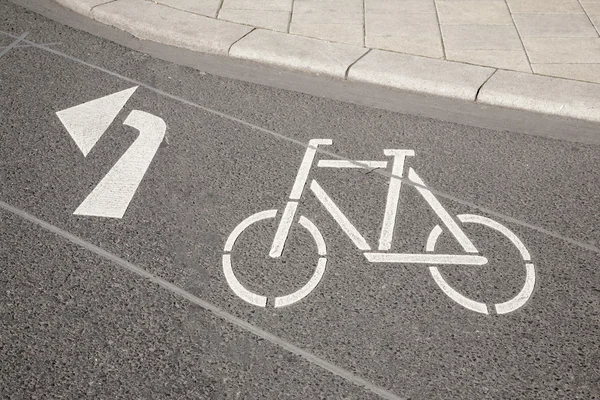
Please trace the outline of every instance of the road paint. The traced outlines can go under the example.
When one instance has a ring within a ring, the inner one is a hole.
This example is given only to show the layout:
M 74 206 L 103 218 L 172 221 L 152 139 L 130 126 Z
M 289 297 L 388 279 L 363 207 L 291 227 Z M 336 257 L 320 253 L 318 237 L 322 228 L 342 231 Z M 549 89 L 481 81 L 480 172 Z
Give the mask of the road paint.
M 238 297 L 239 297 L 250 304 L 261 307 L 266 307 L 267 301 L 267 297 L 254 293 L 246 289 L 239 281 L 235 276 L 231 264 L 231 254 L 223 254 L 223 271 L 226 279 L 229 285 Z
M 250 216 L 237 225 L 231 233 L 228 238 L 225 245 L 224 250 L 226 252 L 231 252 L 236 240 L 243 231 L 248 227 L 254 223 L 265 219 L 272 218 L 276 216 L 278 210 L 274 209 L 270 209 L 272 210 L 267 210 L 256 213 Z
M 302 147 L 306 148 L 307 144 L 300 140 L 292 138 L 218 110 L 199 104 L 177 95 L 170 93 L 146 83 L 126 76 L 92 63 L 38 43 L 23 39 L 22 41 L 34 47 L 47 52 L 122 80 L 145 88 L 159 95 L 194 108 L 242 125 L 257 131 Z M 511 216 L 457 197 L 433 188 L 420 185 L 406 178 L 397 177 L 384 169 L 376 169 L 375 173 L 390 178 L 399 179 L 404 183 L 414 187 L 420 186 L 436 195 L 465 206 L 473 208 L 485 213 L 522 227 L 541 233 L 600 255 L 600 248 L 595 246 L 552 231 L 541 226 L 535 225 Z M 353 161 L 327 150 L 320 149 L 316 152 L 342 160 Z M 1 30 L 0 34 L 16 39 L 20 37 Z
M 298 201 L 291 201 L 286 204 L 281 220 L 276 231 L 269 255 L 270 257 L 275 258 L 280 257 L 282 253 L 292 224 L 294 219 L 298 204 Z
M 391 248 L 395 226 L 398 205 L 402 181 L 397 179 L 390 179 L 382 225 L 378 249 L 383 251 Z M 413 150 L 385 149 L 384 155 L 389 156 L 393 156 L 392 174 L 401 177 L 403 176 L 405 158 L 416 154 Z
M 304 216 L 300 216 L 299 223 L 309 231 L 313 237 L 317 246 L 318 253 L 321 257 L 326 255 L 326 246 L 325 242 L 321 233 L 313 222 Z
M 166 124 L 161 118 L 139 110 L 133 110 L 123 124 L 133 127 L 139 131 L 139 136 L 81 204 L 73 214 L 81 215 L 116 218 L 122 218 L 139 185 L 151 163 L 164 137 L 166 130 Z
M 450 286 L 444 279 L 438 269 L 434 267 L 430 267 L 430 272 L 435 282 L 446 295 L 467 309 L 484 314 L 489 314 L 487 306 L 485 303 L 475 301 L 464 296 Z M 426 251 L 434 251 L 435 245 L 439 236 L 442 232 L 442 228 L 438 225 L 436 225 L 431 232 L 426 245 Z
M 303 192 L 313 160 L 314 160 L 317 148 L 320 145 L 332 145 L 332 139 L 313 139 L 310 140 L 296 177 L 292 190 L 289 196 L 290 200 L 299 200 Z
M 296 212 L 297 203 L 303 192 L 308 175 L 315 157 L 318 146 L 323 145 L 332 145 L 332 139 L 311 139 L 307 147 L 296 176 L 289 198 L 292 201 L 287 204 L 275 235 L 269 255 L 274 258 L 280 257 L 283 251 L 284 245 Z M 296 205 L 292 204 L 295 199 Z
M 236 277 L 233 271 L 231 260 L 231 252 L 236 241 L 240 234 L 251 225 L 257 222 L 275 217 L 277 213 L 277 209 L 272 209 L 256 213 L 247 218 L 237 225 L 227 239 L 224 249 L 225 253 L 222 260 L 223 264 L 223 270 L 226 280 L 230 287 L 237 296 L 249 303 L 261 307 L 267 307 L 267 297 L 250 291 L 243 286 Z M 319 257 L 315 271 L 307 283 L 302 287 L 296 291 L 288 295 L 276 297 L 274 300 L 274 307 L 277 308 L 294 304 L 310 294 L 319 283 L 324 275 L 326 264 L 326 246 L 322 235 L 314 223 L 304 216 L 300 216 L 298 223 L 308 231 L 314 239 Z
M 364 255 L 368 261 L 375 263 L 397 263 L 420 264 L 433 264 L 456 265 L 472 265 L 479 266 L 487 264 L 488 260 L 484 256 L 468 255 L 434 254 L 419 254 L 397 253 L 364 253 Z
M 418 191 L 450 231 L 466 252 L 473 253 L 477 253 L 478 251 L 470 240 L 456 223 L 450 215 L 444 208 L 431 191 L 427 189 L 425 184 L 415 171 L 413 168 L 409 168 L 408 178 L 420 186 L 415 186 Z
M 420 188 L 432 195 L 435 193 L 446 198 L 457 202 L 460 204 L 471 206 L 483 211 L 518 224 L 561 239 L 586 249 L 599 253 L 600 251 L 597 247 L 586 244 L 533 225 L 480 206 L 470 202 L 465 201 L 441 192 L 432 190 L 424 185 L 409 179 L 407 182 L 418 189 Z M 275 132 L 232 116 L 192 102 L 181 97 L 175 96 L 149 85 L 141 84 L 151 90 L 166 97 L 177 100 L 183 103 L 244 125 L 273 136 L 306 146 L 306 145 L 296 140 L 286 137 Z M 120 78 L 133 83 L 139 83 L 139 82 L 98 66 L 49 48 L 37 45 L 33 42 L 25 41 L 28 43 L 49 52 L 77 62 L 95 69 Z M 398 177 L 393 174 L 380 173 L 383 175 L 388 176 L 392 179 L 398 179 L 403 180 L 402 177 Z M 346 159 L 326 151 L 321 152 L 340 159 Z M 14 36 L 3 32 L 1 32 L 9 36 Z
M 524 245 L 518 237 L 511 231 L 503 225 L 491 219 L 484 217 L 476 215 L 467 214 L 463 214 L 458 216 L 459 220 L 466 223 L 477 223 L 482 224 L 491 228 L 499 232 L 509 239 L 513 245 L 517 248 L 523 260 L 528 261 L 532 260 L 530 254 Z
M 317 167 L 328 168 L 350 168 L 379 169 L 383 169 L 387 168 L 388 162 L 386 161 L 378 161 L 356 160 L 331 160 L 326 159 L 322 160 L 318 160 Z
M 335 220 L 338 224 L 359 250 L 365 251 L 372 250 L 364 238 L 342 212 L 328 195 L 324 191 L 320 185 L 314 180 L 312 180 L 310 188 L 317 198 Z
M 56 114 L 74 141 L 85 157 L 91 150 L 109 127 L 131 96 L 136 90 L 137 86 L 99 98 L 56 112 Z
M 315 272 L 309 281 L 302 288 L 295 292 L 288 295 L 275 298 L 274 307 L 278 308 L 286 306 L 291 305 L 301 300 L 313 291 L 318 284 L 322 278 L 325 271 L 326 263 L 326 257 L 320 257 Z
M 227 312 L 221 308 L 186 291 L 180 287 L 129 262 L 118 256 L 34 216 L 24 211 L 10 205 L 0 200 L 0 208 L 24 219 L 74 244 L 91 252 L 121 268 L 135 274 L 192 303 L 199 306 L 225 321 L 300 357 L 308 362 L 317 366 L 345 380 L 350 383 L 369 391 L 387 400 L 405 400 L 404 398 L 378 385 L 328 361 L 252 324 Z
M 437 268 L 431 265 L 468 265 L 481 266 L 488 263 L 488 259 L 482 255 L 464 254 L 431 254 L 435 249 L 435 244 L 443 229 L 439 225 L 435 226 L 428 237 L 425 254 L 370 252 L 371 248 L 364 238 L 317 182 L 313 179 L 309 187 L 317 199 L 326 209 L 358 249 L 363 251 L 366 259 L 372 263 L 427 264 L 434 280 L 444 293 L 457 303 L 472 311 L 489 314 L 488 306 L 484 303 L 467 298 L 451 287 L 445 280 Z M 290 197 L 293 201 L 288 201 L 277 229 L 270 252 L 270 257 L 277 257 L 281 255 L 298 207 L 298 201 L 302 195 L 319 145 L 333 143 L 328 139 L 312 139 L 309 144 L 298 171 Z M 394 157 L 381 233 L 378 249 L 384 251 L 391 248 L 402 181 L 394 177 L 402 176 L 406 157 L 415 156 L 414 150 L 384 149 L 384 155 Z M 467 253 L 477 253 L 475 246 L 420 178 L 413 168 L 409 168 L 409 178 L 422 196 Z M 461 222 L 483 224 L 501 233 L 515 245 L 525 261 L 530 261 L 530 254 L 517 236 L 501 224 L 488 218 L 476 215 L 465 214 L 457 216 Z M 512 312 L 526 303 L 531 295 L 535 284 L 535 271 L 532 263 L 526 265 L 527 274 L 524 287 L 519 294 L 507 302 L 494 305 L 498 314 Z M 323 256 L 319 261 L 313 277 L 301 288 L 295 292 L 275 299 L 275 308 L 295 303 L 305 297 L 316 288 L 323 275 L 326 260 Z M 224 272 L 227 282 L 237 295 L 248 303 L 266 307 L 266 299 L 246 290 L 235 277 L 231 265 L 230 256 L 223 258 Z M 255 214 L 241 222 L 231 233 L 225 245 L 225 252 L 230 252 L 239 234 L 251 224 L 260 220 L 275 217 L 277 210 L 269 210 Z M 301 217 L 300 222 L 311 234 L 317 244 L 319 255 L 325 256 L 325 243 L 317 227 L 305 217 Z M 350 163 L 336 160 L 320 160 L 317 165 L 336 168 L 349 168 Z M 378 161 L 360 161 L 366 165 L 373 165 Z
M 497 314 L 505 314 L 514 311 L 524 305 L 528 301 L 530 297 L 533 292 L 535 285 L 535 269 L 533 263 L 526 263 L 526 281 L 524 286 L 520 293 L 512 299 L 504 303 L 496 304 L 495 307 Z
M 512 312 L 523 306 L 530 298 L 535 286 L 535 269 L 533 263 L 526 263 L 525 266 L 526 277 L 524 286 L 518 294 L 507 302 L 495 304 L 494 308 L 497 314 L 504 314 Z M 494 220 L 481 216 L 469 214 L 461 214 L 456 217 L 463 223 L 475 223 L 484 225 L 497 231 L 505 236 L 518 250 L 524 261 L 529 261 L 530 257 L 529 253 L 518 237 L 506 227 Z M 435 282 L 446 295 L 459 304 L 468 309 L 484 314 L 489 314 L 488 307 L 485 303 L 479 302 L 468 298 L 451 287 L 445 280 L 439 271 L 437 267 L 430 267 L 429 270 Z M 426 246 L 426 251 L 431 252 L 435 251 L 435 245 L 443 229 L 437 224 L 431 232 L 428 238 Z

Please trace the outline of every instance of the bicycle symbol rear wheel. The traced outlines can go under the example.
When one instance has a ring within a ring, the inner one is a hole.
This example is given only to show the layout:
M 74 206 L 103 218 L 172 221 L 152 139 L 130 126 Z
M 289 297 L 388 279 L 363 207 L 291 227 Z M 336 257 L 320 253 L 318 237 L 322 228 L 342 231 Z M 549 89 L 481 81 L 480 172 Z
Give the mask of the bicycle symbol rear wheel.
M 464 214 L 456 216 L 462 223 L 474 223 L 486 226 L 504 235 L 518 250 L 523 260 L 526 274 L 524 285 L 518 294 L 506 302 L 493 304 L 494 309 L 497 314 L 504 314 L 512 312 L 523 306 L 528 301 L 532 294 L 535 284 L 535 268 L 529 253 L 519 238 L 511 231 L 501 224 L 491 219 L 481 216 L 469 214 Z M 473 300 L 463 295 L 450 286 L 442 276 L 437 267 L 432 266 L 428 268 L 434 280 L 441 290 L 453 300 L 464 307 L 473 311 L 485 314 L 489 314 L 488 306 L 484 303 Z M 437 241 L 443 229 L 437 224 L 431 232 L 428 238 L 426 246 L 426 251 L 433 252 Z
M 235 227 L 227 239 L 224 249 L 224 253 L 222 261 L 223 265 L 223 271 L 227 282 L 230 287 L 238 297 L 251 304 L 265 308 L 269 297 L 258 294 L 246 289 L 236 277 L 234 273 L 231 258 L 231 253 L 234 245 L 240 234 L 246 229 L 253 224 L 268 219 L 275 218 L 277 213 L 277 209 L 272 209 L 256 213 L 247 218 Z M 316 244 L 319 257 L 314 273 L 306 284 L 294 292 L 284 296 L 275 297 L 272 305 L 276 308 L 287 306 L 296 303 L 304 298 L 313 291 L 321 280 L 324 274 L 326 265 L 326 248 L 324 240 L 318 228 L 308 218 L 301 216 L 297 222 L 308 231 L 313 238 Z

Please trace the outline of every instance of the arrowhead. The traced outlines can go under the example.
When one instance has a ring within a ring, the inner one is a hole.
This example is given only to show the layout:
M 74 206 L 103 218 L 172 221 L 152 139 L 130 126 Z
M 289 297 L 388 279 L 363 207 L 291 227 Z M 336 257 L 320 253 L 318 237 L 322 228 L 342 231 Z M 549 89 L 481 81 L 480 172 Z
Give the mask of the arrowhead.
M 84 155 L 86 156 L 107 129 L 128 100 L 138 87 L 137 86 L 93 100 L 87 102 L 73 107 L 62 110 L 56 113 L 68 132 Z

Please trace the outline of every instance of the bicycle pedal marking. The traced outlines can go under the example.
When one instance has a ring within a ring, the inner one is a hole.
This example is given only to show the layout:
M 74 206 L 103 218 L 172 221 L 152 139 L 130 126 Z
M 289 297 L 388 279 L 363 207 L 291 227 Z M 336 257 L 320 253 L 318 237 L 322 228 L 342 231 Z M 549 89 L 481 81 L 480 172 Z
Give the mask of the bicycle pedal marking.
M 506 314 L 515 311 L 525 305 L 531 297 L 536 283 L 535 268 L 528 251 L 520 239 L 506 227 L 498 222 L 486 217 L 470 214 L 456 215 L 458 222 L 451 216 L 413 168 L 408 168 L 408 179 L 441 221 L 441 225 L 434 226 L 427 239 L 424 253 L 389 253 L 393 240 L 402 183 L 404 168 L 406 158 L 415 156 L 414 150 L 396 149 L 384 149 L 384 155 L 392 157 L 392 161 L 364 160 L 319 160 L 315 166 L 322 168 L 386 168 L 391 164 L 391 173 L 381 231 L 377 251 L 373 251 L 363 236 L 316 180 L 312 179 L 309 188 L 317 200 L 327 211 L 358 250 L 372 263 L 425 264 L 438 287 L 453 301 L 469 310 L 483 314 Z M 236 277 L 233 270 L 232 252 L 238 237 L 251 225 L 269 219 L 275 219 L 279 213 L 276 209 L 262 211 L 249 216 L 237 225 L 226 240 L 223 258 L 223 270 L 227 283 L 236 295 L 249 304 L 261 307 L 271 304 L 276 308 L 292 305 L 307 297 L 318 286 L 324 275 L 327 263 L 325 240 L 317 226 L 305 216 L 296 217 L 300 198 L 304 194 L 318 147 L 333 144 L 331 139 L 311 139 L 308 145 L 274 235 L 269 255 L 274 258 L 281 257 L 293 223 L 299 223 L 314 239 L 319 257 L 313 274 L 306 284 L 292 293 L 270 299 L 266 296 L 249 291 Z M 472 241 L 461 228 L 460 224 L 479 224 L 496 231 L 508 239 L 511 244 L 516 247 L 522 259 L 525 273 L 525 281 L 520 291 L 507 301 L 490 305 L 466 297 L 448 284 L 438 269 L 437 265 L 485 267 L 489 260 L 479 253 Z M 437 241 L 443 232 L 451 234 L 463 250 L 463 254 L 434 254 Z

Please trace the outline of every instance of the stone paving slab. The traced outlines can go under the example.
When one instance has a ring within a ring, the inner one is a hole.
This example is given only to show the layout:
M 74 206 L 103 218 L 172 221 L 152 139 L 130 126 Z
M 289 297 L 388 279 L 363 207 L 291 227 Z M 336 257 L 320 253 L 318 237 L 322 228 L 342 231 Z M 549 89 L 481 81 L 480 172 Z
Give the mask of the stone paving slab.
M 127 31 L 139 38 L 204 52 L 226 55 L 231 45 L 251 31 L 251 27 L 205 17 L 175 9 L 143 0 L 130 0 L 107 3 L 93 8 L 88 15 L 99 21 Z
M 600 33 L 596 22 L 600 22 L 600 2 L 593 0 L 485 0 L 404 0 L 396 2 L 381 0 L 337 0 L 325 3 L 312 0 L 278 1 L 216 0 L 56 0 L 61 5 L 106 24 L 126 31 L 139 38 L 197 51 L 228 56 L 296 71 L 373 84 L 402 90 L 600 122 L 600 88 Z

